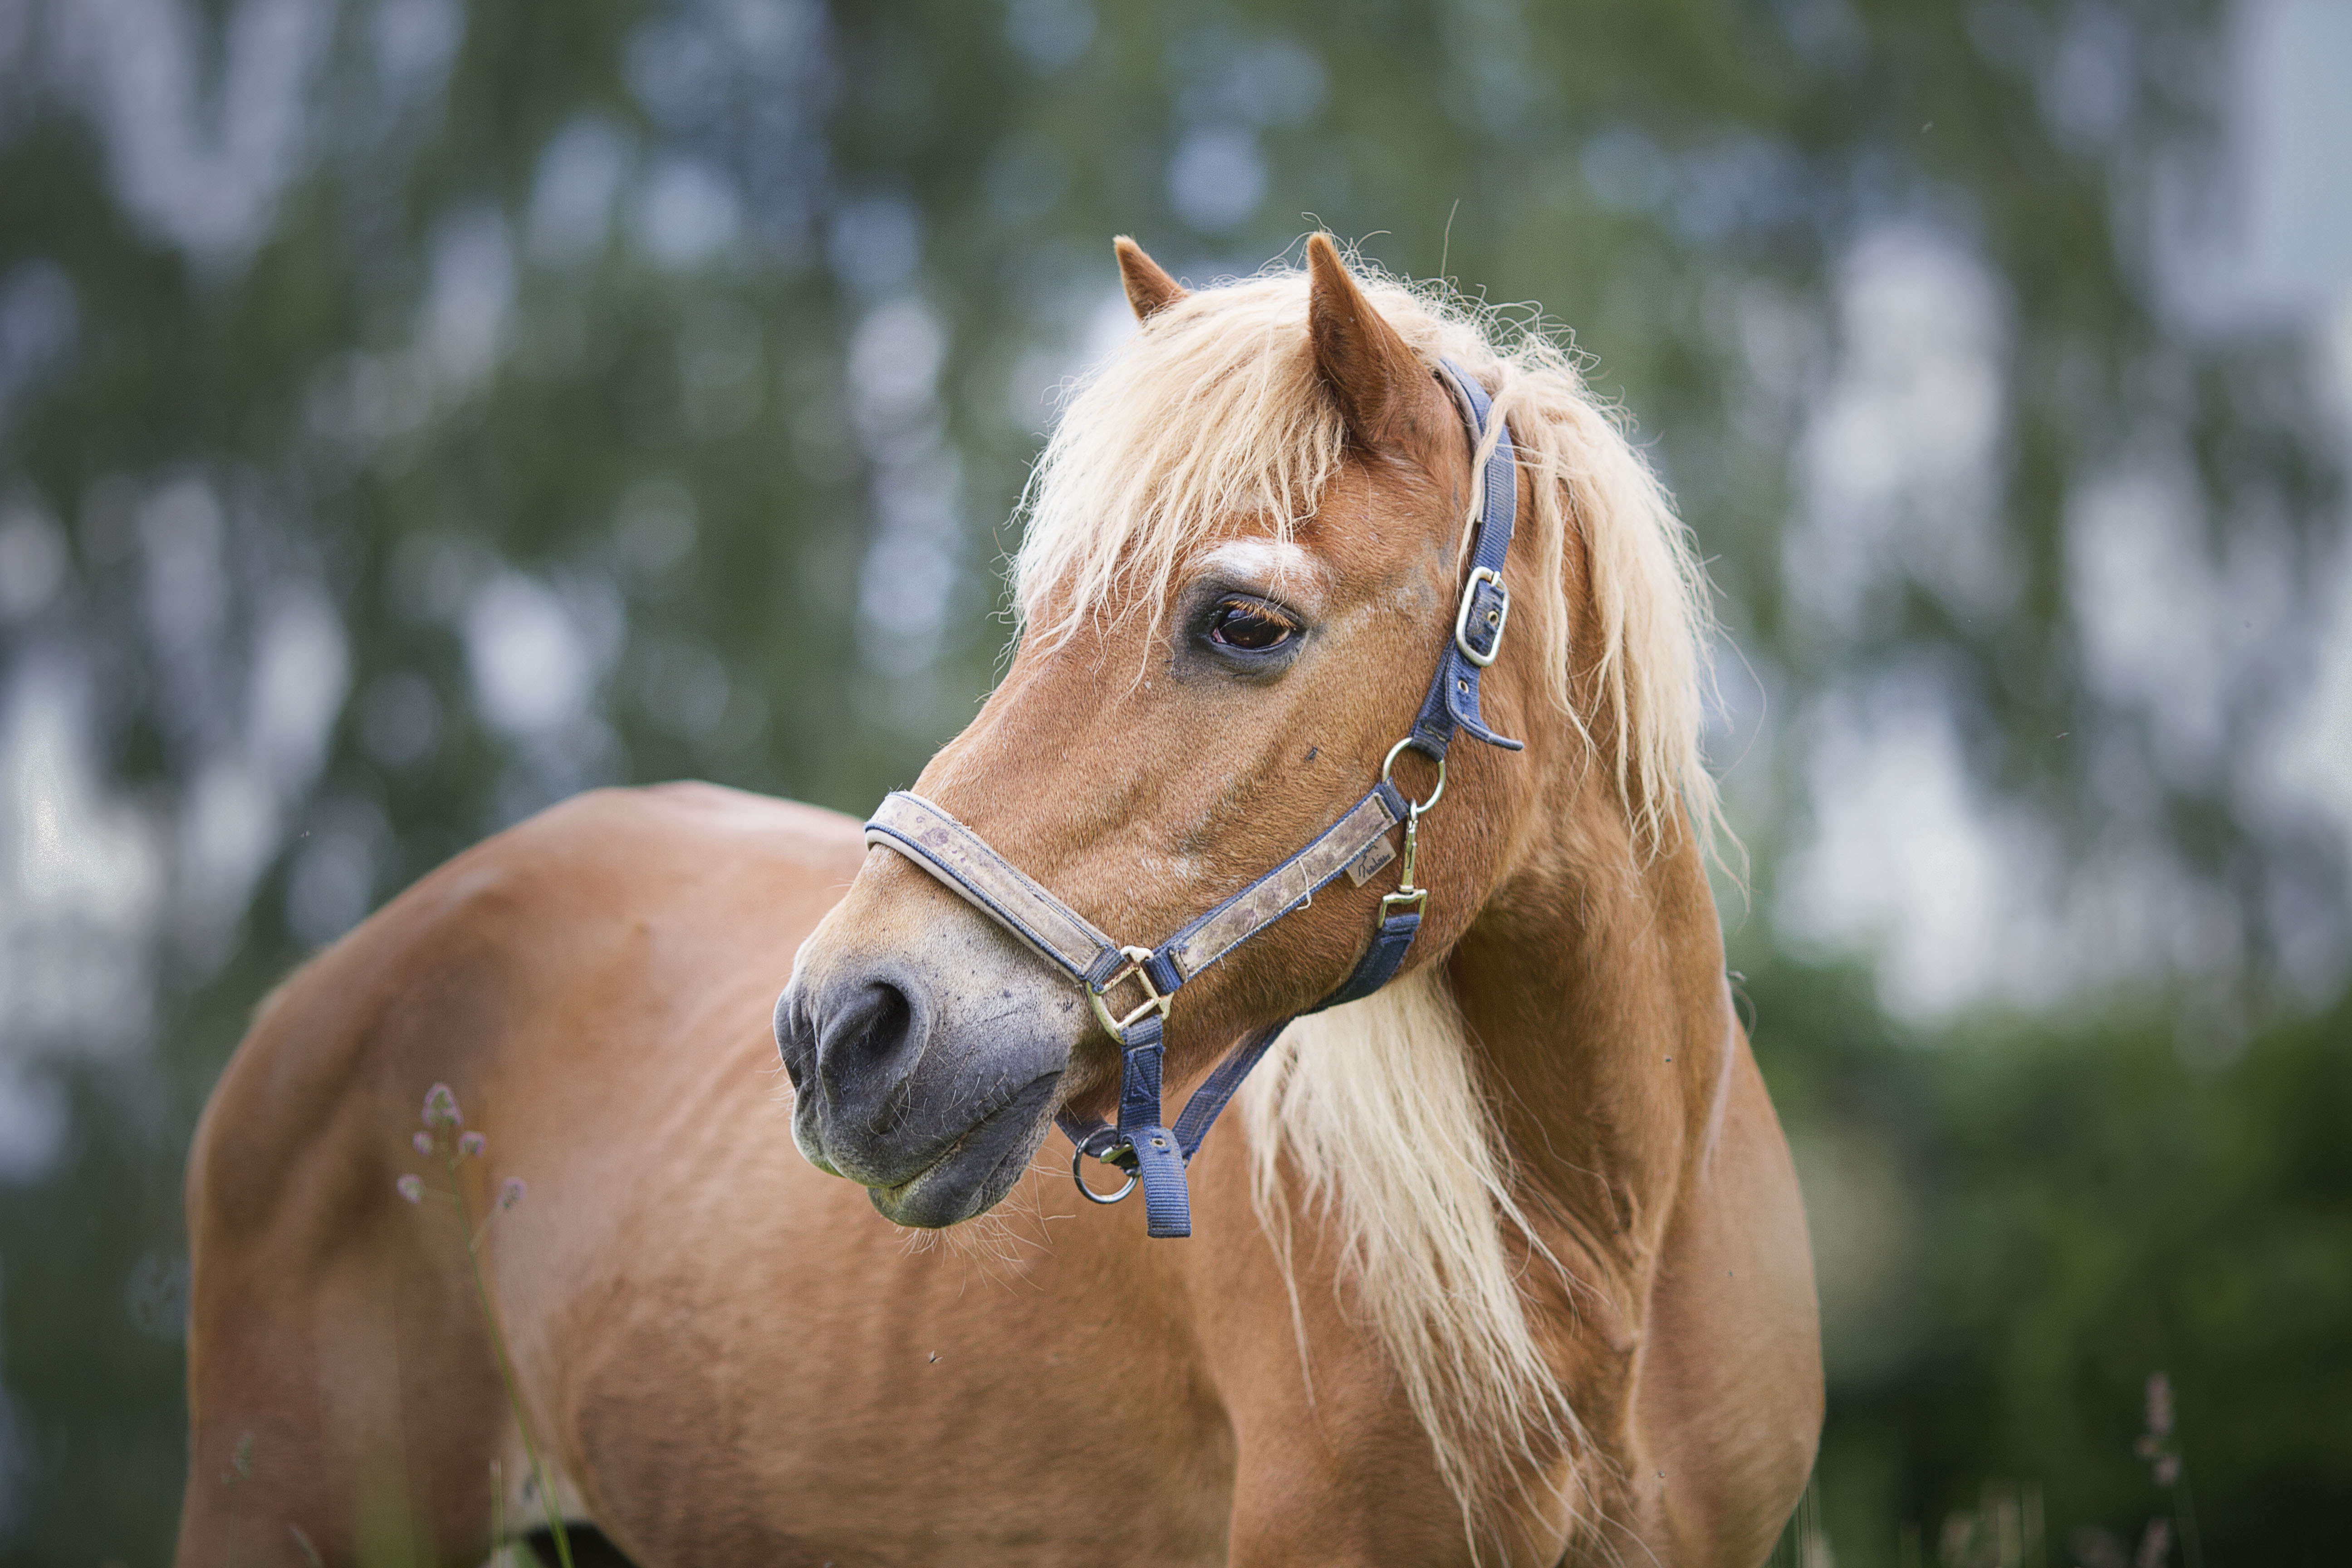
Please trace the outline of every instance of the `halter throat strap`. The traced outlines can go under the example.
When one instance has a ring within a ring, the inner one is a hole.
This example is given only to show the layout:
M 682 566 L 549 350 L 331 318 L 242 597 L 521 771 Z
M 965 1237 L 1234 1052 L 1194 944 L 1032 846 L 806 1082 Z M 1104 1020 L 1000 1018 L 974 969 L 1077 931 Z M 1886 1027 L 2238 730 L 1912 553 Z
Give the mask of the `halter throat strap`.
M 1080 984 L 1122 1055 L 1117 1124 L 1060 1111 L 1056 1120 L 1076 1146 L 1073 1167 L 1088 1155 L 1126 1171 L 1128 1184 L 1108 1196 L 1077 1184 L 1095 1202 L 1116 1202 L 1139 1184 L 1144 1188 L 1148 1234 L 1169 1238 L 1191 1234 L 1185 1169 L 1215 1120 L 1292 1018 L 1259 1028 L 1239 1040 L 1192 1097 L 1172 1130 L 1162 1123 L 1161 1072 L 1166 1019 L 1180 987 L 1342 876 L 1360 886 L 1397 857 L 1387 837 L 1401 823 L 1405 828 L 1400 889 L 1385 897 L 1373 936 L 1349 976 L 1308 1013 L 1372 994 L 1398 973 L 1418 932 L 1428 894 L 1414 884 L 1417 823 L 1444 793 L 1444 758 L 1457 729 L 1502 750 L 1524 746 L 1487 728 L 1479 707 L 1480 677 L 1498 654 L 1511 604 L 1501 572 L 1514 534 L 1517 505 L 1516 454 L 1507 428 L 1495 428 L 1494 448 L 1483 465 L 1467 573 L 1445 644 L 1410 732 L 1391 749 L 1379 783 L 1307 845 L 1154 948 L 1123 946 L 1006 859 L 939 805 L 909 792 L 893 792 L 865 826 L 866 843 L 892 849 L 931 876 Z M 1476 456 L 1492 426 L 1491 400 L 1475 379 L 1451 361 L 1440 361 L 1439 375 L 1456 397 Z M 1416 750 L 1439 765 L 1439 783 L 1427 800 L 1410 801 L 1388 777 L 1399 752 Z

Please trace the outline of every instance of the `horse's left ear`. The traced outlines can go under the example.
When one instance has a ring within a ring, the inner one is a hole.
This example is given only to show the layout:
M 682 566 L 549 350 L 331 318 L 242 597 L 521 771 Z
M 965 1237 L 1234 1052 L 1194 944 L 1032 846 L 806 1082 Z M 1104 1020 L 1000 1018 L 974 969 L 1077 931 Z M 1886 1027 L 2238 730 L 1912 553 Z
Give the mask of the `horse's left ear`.
M 1351 434 L 1367 447 L 1394 446 L 1406 431 L 1411 413 L 1431 385 L 1429 373 L 1392 327 L 1381 316 L 1348 272 L 1329 236 L 1319 233 L 1310 237 L 1306 249 L 1311 285 L 1308 310 L 1309 332 L 1318 370 L 1338 401 Z
M 1127 297 L 1139 322 L 1145 322 L 1160 310 L 1187 297 L 1188 291 L 1154 262 L 1132 238 L 1123 235 L 1115 237 L 1114 245 Z

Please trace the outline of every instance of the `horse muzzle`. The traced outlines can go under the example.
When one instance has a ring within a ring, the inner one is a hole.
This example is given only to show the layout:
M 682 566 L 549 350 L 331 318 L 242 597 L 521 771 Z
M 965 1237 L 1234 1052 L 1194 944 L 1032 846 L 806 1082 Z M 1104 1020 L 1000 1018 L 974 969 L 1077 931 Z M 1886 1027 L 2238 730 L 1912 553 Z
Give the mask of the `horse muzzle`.
M 956 907 L 918 922 L 917 942 L 898 938 L 887 921 L 856 919 L 855 893 L 804 946 L 774 1013 L 775 1041 L 794 1090 L 793 1141 L 813 1164 L 866 1186 L 876 1208 L 896 1223 L 929 1229 L 950 1226 L 986 1211 L 1010 1190 L 1047 1133 L 1072 1049 L 1088 1025 L 1084 1003 L 1013 943 Z

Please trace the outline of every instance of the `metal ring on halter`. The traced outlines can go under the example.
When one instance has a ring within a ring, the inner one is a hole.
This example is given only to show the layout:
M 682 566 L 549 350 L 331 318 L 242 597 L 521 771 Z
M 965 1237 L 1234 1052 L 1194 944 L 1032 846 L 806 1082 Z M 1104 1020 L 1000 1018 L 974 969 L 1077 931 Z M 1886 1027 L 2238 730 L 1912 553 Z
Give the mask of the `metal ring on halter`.
M 1407 802 L 1415 815 L 1423 814 L 1433 808 L 1444 794 L 1446 781 L 1446 766 L 1444 758 L 1440 755 L 1433 758 L 1438 771 L 1437 785 L 1427 800 L 1416 803 Z M 1391 771 L 1398 755 L 1408 747 L 1423 750 L 1425 756 L 1430 753 L 1416 745 L 1414 737 L 1409 735 L 1391 747 L 1384 760 L 1381 776 L 1383 782 L 1392 784 Z
M 1102 1205 L 1115 1205 L 1129 1194 L 1139 1183 L 1137 1171 L 1128 1170 L 1125 1184 L 1116 1192 L 1108 1194 L 1100 1194 L 1087 1186 L 1080 1173 L 1081 1163 L 1087 1156 L 1085 1147 L 1075 1148 L 1072 1167 L 1073 1179 L 1082 1195 L 1091 1202 Z

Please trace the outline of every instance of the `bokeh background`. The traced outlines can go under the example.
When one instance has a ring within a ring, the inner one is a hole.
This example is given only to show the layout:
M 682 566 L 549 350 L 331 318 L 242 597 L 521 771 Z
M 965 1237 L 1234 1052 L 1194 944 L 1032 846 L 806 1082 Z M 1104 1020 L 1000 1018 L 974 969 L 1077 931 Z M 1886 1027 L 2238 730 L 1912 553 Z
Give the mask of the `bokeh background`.
M 37 1565 L 164 1562 L 182 1480 L 186 1251 L 179 1174 L 194 1118 L 258 997 L 293 965 L 451 852 L 580 787 L 694 775 L 863 813 L 971 714 L 1002 652 L 1009 510 L 1066 380 L 1128 330 L 1108 239 L 1127 231 L 1194 282 L 1253 271 L 1328 226 L 1370 259 L 1565 322 L 1679 498 L 1720 587 L 1722 710 L 1711 742 L 1752 869 L 1722 900 L 1743 996 L 1808 1185 L 1825 1308 L 1831 1405 L 1804 1563 L 2149 1563 L 2151 1520 L 2166 1563 L 2340 1562 L 2352 1537 L 2352 602 L 2343 473 L 2352 412 L 2352 8 L 2335 0 L 0 0 L 0 1561 Z M 2171 1484 L 2136 1446 L 2156 1371 L 2175 1393 Z

